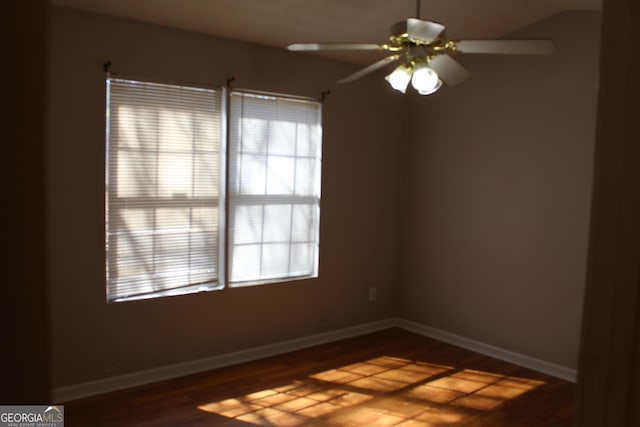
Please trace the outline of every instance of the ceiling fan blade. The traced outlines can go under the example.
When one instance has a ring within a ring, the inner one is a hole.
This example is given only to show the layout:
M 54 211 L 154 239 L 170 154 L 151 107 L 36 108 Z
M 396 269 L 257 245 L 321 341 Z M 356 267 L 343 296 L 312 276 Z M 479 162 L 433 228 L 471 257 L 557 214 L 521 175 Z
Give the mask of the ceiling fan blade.
M 462 53 L 499 54 L 545 55 L 551 54 L 555 49 L 555 41 L 548 39 L 499 39 L 497 40 L 463 40 L 455 42 L 456 50 Z
M 454 86 L 461 83 L 471 75 L 464 67 L 448 55 L 442 54 L 431 59 L 428 64 L 430 68 L 436 71 L 443 82 L 450 86 Z
M 399 54 L 393 54 L 382 59 L 338 81 L 338 83 L 345 83 L 353 81 L 382 67 L 386 65 L 399 59 L 402 56 Z
M 291 51 L 308 51 L 331 50 L 388 50 L 388 45 L 365 43 L 296 43 L 288 46 L 287 49 Z

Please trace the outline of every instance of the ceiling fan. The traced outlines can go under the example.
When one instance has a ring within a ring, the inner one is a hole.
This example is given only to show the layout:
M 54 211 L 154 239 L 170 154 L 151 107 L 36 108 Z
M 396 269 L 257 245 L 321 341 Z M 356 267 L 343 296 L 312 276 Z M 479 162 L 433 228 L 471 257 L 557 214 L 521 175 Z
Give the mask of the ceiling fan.
M 441 86 L 443 81 L 451 87 L 459 84 L 469 77 L 470 73 L 451 56 L 459 54 L 500 54 L 545 55 L 552 53 L 555 49 L 555 42 L 550 39 L 505 39 L 483 40 L 446 40 L 445 35 L 445 26 L 437 22 L 420 19 L 420 0 L 416 0 L 416 18 L 409 18 L 392 26 L 388 43 L 381 44 L 367 43 L 300 43 L 292 44 L 287 47 L 290 51 L 353 50 L 375 50 L 392 52 L 392 54 L 342 79 L 337 83 L 347 83 L 360 78 L 388 64 L 401 61 L 400 65 L 385 78 L 394 90 L 405 93 L 410 81 L 416 91 L 423 96 L 435 93 Z

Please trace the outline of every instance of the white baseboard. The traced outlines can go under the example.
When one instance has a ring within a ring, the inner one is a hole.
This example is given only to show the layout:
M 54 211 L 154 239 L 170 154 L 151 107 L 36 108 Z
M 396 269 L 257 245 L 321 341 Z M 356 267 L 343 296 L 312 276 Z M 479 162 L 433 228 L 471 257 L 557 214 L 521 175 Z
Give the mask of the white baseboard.
M 551 363 L 463 337 L 455 334 L 403 319 L 390 318 L 383 320 L 359 325 L 272 344 L 166 366 L 69 386 L 56 388 L 52 392 L 53 402 L 59 403 L 174 378 L 247 362 L 294 351 L 314 346 L 370 333 L 394 327 L 398 327 L 495 358 L 506 361 L 572 382 L 576 381 L 576 370 Z
M 577 372 L 576 370 L 501 348 L 477 341 L 458 335 L 411 321 L 403 319 L 398 319 L 397 326 L 412 332 L 479 353 L 553 376 L 575 383 L 577 378 Z
M 53 402 L 63 402 L 132 387 L 184 376 L 286 353 L 314 346 L 370 333 L 397 326 L 397 321 L 393 318 L 336 330 L 295 339 L 214 356 L 187 362 L 160 367 L 65 387 L 54 388 L 52 392 Z

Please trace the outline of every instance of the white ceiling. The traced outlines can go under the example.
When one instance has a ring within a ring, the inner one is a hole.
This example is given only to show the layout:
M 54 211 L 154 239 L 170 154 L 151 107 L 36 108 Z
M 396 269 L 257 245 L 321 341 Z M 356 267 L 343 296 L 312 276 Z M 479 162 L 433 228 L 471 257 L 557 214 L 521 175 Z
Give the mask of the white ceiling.
M 416 15 L 416 0 L 49 0 L 55 5 L 132 19 L 227 38 L 282 48 L 294 42 L 357 42 L 382 43 L 387 41 L 390 25 Z M 421 18 L 437 21 L 447 25 L 447 39 L 476 39 L 500 37 L 558 13 L 567 10 L 600 10 L 602 0 L 421 0 Z M 355 63 L 364 64 L 370 61 L 371 54 L 360 52 L 324 52 L 320 55 Z

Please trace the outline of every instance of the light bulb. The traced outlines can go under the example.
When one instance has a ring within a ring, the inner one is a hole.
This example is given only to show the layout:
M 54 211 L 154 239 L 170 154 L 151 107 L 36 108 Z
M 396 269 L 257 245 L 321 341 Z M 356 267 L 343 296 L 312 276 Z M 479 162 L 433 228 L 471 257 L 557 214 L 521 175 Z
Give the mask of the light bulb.
M 417 92 L 421 95 L 429 95 L 435 93 L 442 85 L 442 81 L 440 80 L 439 79 L 435 87 L 428 91 L 419 91 Z
M 388 81 L 392 88 L 404 94 L 405 93 L 412 75 L 410 67 L 405 64 L 402 64 L 384 78 Z
M 428 66 L 427 62 L 421 62 L 415 66 L 411 82 L 415 90 L 422 95 L 430 94 L 436 91 L 441 86 L 441 82 L 436 72 Z

